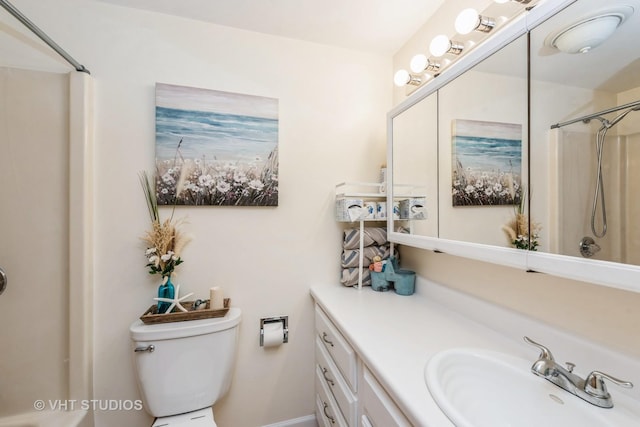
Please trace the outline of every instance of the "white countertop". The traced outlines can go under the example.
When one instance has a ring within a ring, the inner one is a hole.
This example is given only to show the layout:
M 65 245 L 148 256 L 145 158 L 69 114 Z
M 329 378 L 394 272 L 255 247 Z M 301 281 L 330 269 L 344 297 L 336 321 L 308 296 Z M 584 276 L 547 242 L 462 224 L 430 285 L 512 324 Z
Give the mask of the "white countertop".
M 437 406 L 424 382 L 424 369 L 429 358 L 440 351 L 458 347 L 473 347 L 511 354 L 534 362 L 540 351 L 525 343 L 522 338 L 526 335 L 549 348 L 561 360 L 570 360 L 577 364 L 575 373 L 584 374 L 596 369 L 634 381 L 638 386 L 628 395 L 637 400 L 640 383 L 640 365 L 638 360 L 617 354 L 518 314 L 425 280 L 418 278 L 415 295 L 401 296 L 392 292 L 375 292 L 369 286 L 359 290 L 338 285 L 315 286 L 310 290 L 313 298 L 331 318 L 358 354 L 409 419 L 416 426 L 449 427 L 453 425 Z M 616 395 L 623 393 L 620 388 L 612 386 L 611 391 L 615 402 Z

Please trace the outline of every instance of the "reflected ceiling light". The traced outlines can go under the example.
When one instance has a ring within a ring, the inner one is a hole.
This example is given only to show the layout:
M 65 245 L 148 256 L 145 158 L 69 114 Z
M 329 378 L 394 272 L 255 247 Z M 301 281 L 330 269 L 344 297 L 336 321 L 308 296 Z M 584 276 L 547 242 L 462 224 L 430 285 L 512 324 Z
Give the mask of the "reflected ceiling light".
M 495 19 L 483 16 L 481 16 L 474 8 L 469 8 L 461 11 L 458 15 L 455 21 L 455 29 L 460 34 L 468 34 L 475 30 L 487 33 L 491 31 L 495 26 Z
M 609 12 L 604 12 L 592 17 L 585 19 L 573 24 L 554 35 L 550 36 L 549 44 L 561 51 L 565 53 L 586 53 L 605 42 L 625 20 L 629 16 L 633 13 L 633 8 L 629 6 L 625 6 Z
M 447 53 L 450 53 L 455 55 L 459 55 L 463 49 L 463 45 L 457 42 L 449 40 L 447 36 L 443 35 L 439 35 L 434 38 L 431 43 L 429 49 L 432 55 L 436 57 L 439 57 Z
M 421 73 L 427 71 L 438 72 L 441 66 L 440 62 L 433 61 L 422 54 L 416 54 L 412 59 L 410 63 L 410 69 L 415 73 Z
M 396 71 L 394 77 L 394 81 L 395 85 L 400 87 L 408 84 L 411 85 L 418 86 L 422 83 L 422 79 L 420 76 L 416 76 L 411 74 L 407 71 L 403 69 Z

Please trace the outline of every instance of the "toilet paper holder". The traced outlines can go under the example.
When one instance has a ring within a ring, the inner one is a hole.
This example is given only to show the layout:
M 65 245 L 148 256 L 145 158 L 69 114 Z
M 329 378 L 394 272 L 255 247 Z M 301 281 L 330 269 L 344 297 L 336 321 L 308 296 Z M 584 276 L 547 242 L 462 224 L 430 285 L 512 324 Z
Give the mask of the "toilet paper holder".
M 267 324 L 278 323 L 278 322 L 282 323 L 283 329 L 283 343 L 288 343 L 288 316 L 279 316 L 275 317 L 261 318 L 260 321 L 260 346 L 264 346 L 264 326 Z

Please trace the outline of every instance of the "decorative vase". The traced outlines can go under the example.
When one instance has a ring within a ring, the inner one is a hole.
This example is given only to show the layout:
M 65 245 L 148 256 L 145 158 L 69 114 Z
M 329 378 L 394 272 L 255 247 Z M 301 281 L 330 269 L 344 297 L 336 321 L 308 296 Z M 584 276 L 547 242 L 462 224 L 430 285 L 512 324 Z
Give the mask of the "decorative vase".
M 158 291 L 158 298 L 167 298 L 172 299 L 175 297 L 175 293 L 174 286 L 171 281 L 171 276 L 163 276 L 163 283 L 159 286 Z M 157 301 L 157 313 L 165 313 L 171 304 L 169 302 Z

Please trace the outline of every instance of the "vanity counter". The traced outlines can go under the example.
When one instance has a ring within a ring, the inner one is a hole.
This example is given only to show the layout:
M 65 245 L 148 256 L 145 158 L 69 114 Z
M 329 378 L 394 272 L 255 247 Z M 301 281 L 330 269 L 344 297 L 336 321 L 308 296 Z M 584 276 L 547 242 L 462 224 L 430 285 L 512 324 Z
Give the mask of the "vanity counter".
M 429 359 L 438 352 L 457 347 L 472 347 L 511 354 L 534 362 L 540 351 L 522 341 L 525 335 L 549 347 L 559 360 L 570 360 L 577 364 L 576 372 L 583 374 L 595 369 L 626 377 L 638 382 L 638 360 L 614 353 L 527 317 L 418 277 L 414 296 L 401 296 L 392 292 L 375 292 L 369 286 L 360 290 L 334 285 L 320 285 L 312 287 L 311 294 L 315 301 L 329 316 L 363 361 L 414 426 L 449 427 L 454 426 L 439 408 L 431 396 L 424 380 L 424 369 Z M 623 391 L 612 385 L 611 393 L 614 397 Z M 630 393 L 637 400 L 637 388 Z

